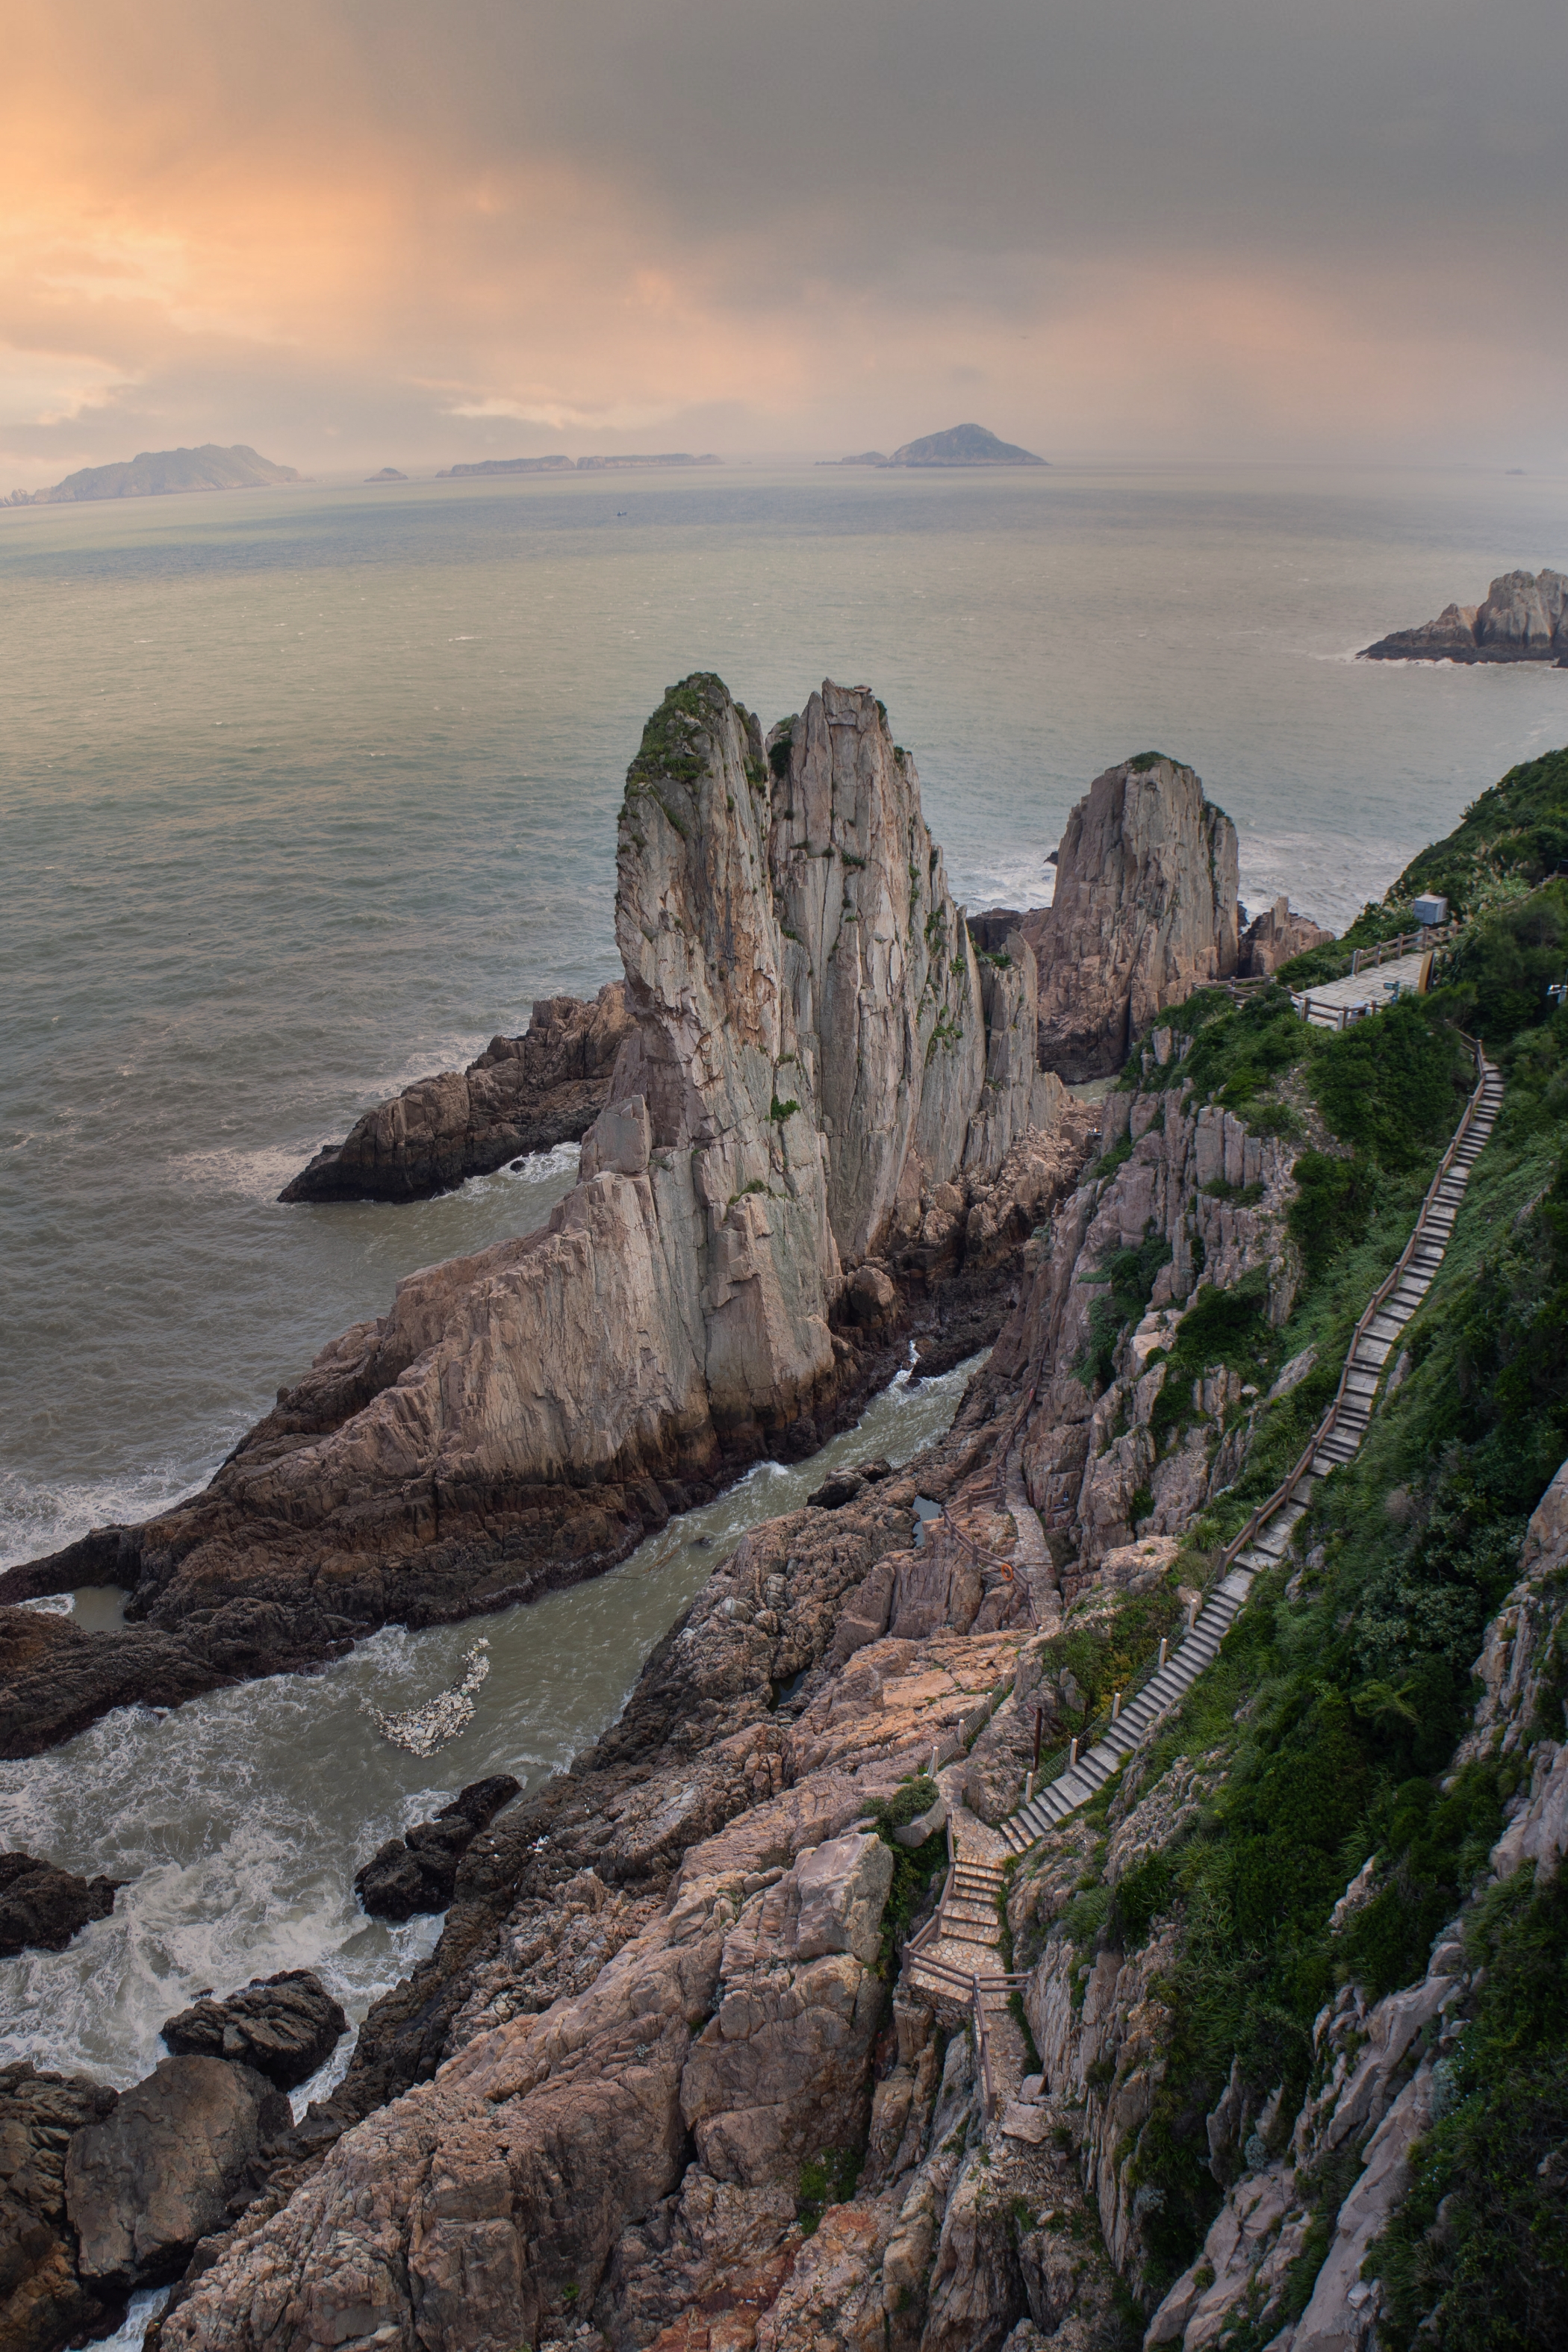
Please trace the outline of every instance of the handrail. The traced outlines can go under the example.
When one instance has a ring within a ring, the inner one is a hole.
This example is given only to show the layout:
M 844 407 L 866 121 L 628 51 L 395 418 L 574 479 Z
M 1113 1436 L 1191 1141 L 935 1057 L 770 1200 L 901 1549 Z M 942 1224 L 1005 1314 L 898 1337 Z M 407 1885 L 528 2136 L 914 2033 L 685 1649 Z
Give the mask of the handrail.
M 1205 1593 L 1226 1572 L 1268 1519 L 1288 1503 L 1337 1421 L 1358 1347 L 1375 1317 L 1402 1277 L 1423 1234 L 1427 1215 L 1479 1108 L 1487 1082 L 1488 1067 L 1480 1043 L 1458 1032 L 1474 1051 L 1479 1074 L 1477 1084 L 1424 1200 L 1411 1234 L 1394 1268 L 1374 1294 L 1352 1334 L 1335 1396 L 1300 1457 L 1274 1493 L 1256 1509 L 1239 1535 L 1223 1549 L 1218 1564 L 1204 1587 Z
M 1405 1273 L 1426 1228 L 1428 1214 L 1481 1106 L 1489 1070 L 1481 1042 L 1461 1031 L 1455 1032 L 1473 1053 L 1478 1072 L 1477 1084 L 1425 1196 L 1411 1235 L 1392 1271 L 1377 1289 L 1352 1333 L 1335 1396 L 1300 1457 L 1274 1492 L 1256 1508 L 1238 1535 L 1226 1545 L 1200 1591 L 1205 1599 L 1268 1521 L 1288 1503 L 1335 1425 L 1360 1342 Z M 1122 1696 L 1135 1696 L 1161 1669 L 1157 1652 L 1122 1688 Z M 1077 1739 L 1080 1750 L 1100 1722 L 1101 1708 L 1080 1727 Z M 1047 1782 L 1042 1780 L 1034 1792 L 1037 1798 L 1071 1767 L 1065 1759 Z M 1200 1611 L 1194 1609 L 1189 1621 L 1188 1639 Z

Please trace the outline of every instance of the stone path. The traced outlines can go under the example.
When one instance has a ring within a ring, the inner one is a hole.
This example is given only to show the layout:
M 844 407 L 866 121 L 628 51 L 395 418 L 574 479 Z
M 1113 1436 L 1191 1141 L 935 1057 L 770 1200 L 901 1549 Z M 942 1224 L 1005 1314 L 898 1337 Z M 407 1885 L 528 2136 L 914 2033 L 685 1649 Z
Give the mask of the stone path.
M 1471 1170 L 1491 1133 L 1503 1092 L 1500 1074 L 1489 1063 L 1424 1207 L 1399 1268 L 1374 1312 L 1363 1316 L 1346 1361 L 1340 1394 L 1319 1431 L 1310 1453 L 1212 1589 L 1182 1643 L 1127 1705 L 1106 1735 L 1001 1826 L 1009 1849 L 1020 1854 L 1094 1795 L 1216 1655 L 1225 1634 L 1245 1601 L 1254 1577 L 1280 1559 L 1320 1479 L 1352 1458 L 1365 1434 L 1387 1360 L 1422 1300 L 1442 1259 Z

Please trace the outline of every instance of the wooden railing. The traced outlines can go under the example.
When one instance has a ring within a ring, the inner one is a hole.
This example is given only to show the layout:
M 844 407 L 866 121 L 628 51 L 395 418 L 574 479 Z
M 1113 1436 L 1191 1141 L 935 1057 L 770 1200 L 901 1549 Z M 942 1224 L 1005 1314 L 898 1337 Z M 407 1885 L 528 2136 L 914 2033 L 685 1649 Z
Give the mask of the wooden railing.
M 1480 1043 L 1467 1036 L 1463 1040 L 1471 1047 L 1478 1069 L 1477 1085 L 1429 1187 L 1409 1240 L 1391 1273 L 1379 1286 L 1356 1326 L 1349 1344 L 1335 1396 L 1303 1452 L 1279 1487 L 1256 1509 L 1238 1536 L 1226 1547 L 1205 1591 L 1224 1576 L 1265 1525 L 1289 1500 L 1336 1423 L 1362 1339 L 1404 1275 L 1425 1231 L 1427 1215 L 1481 1105 L 1488 1069 Z
M 1386 959 L 1396 960 L 1407 952 L 1432 948 L 1449 938 L 1457 927 L 1450 922 L 1438 926 L 1420 926 L 1412 933 L 1402 932 L 1393 939 L 1352 950 L 1350 976 L 1357 976 L 1363 968 L 1376 968 Z

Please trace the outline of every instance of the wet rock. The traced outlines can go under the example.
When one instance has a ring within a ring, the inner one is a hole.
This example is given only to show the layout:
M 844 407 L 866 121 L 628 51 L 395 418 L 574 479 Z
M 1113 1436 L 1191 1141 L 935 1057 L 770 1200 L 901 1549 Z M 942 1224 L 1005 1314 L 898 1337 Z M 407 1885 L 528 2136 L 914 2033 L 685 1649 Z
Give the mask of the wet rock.
M 348 2027 L 345 2013 L 311 1970 L 291 1970 L 252 1980 L 247 1988 L 221 2000 L 205 1997 L 164 2023 L 162 2036 L 171 2053 L 221 2058 L 252 2067 L 280 2090 L 291 2089 L 319 2071 Z
M 118 2100 L 115 2091 L 86 2079 L 37 2072 L 27 2061 L 0 2068 L 0 2344 L 6 2352 L 52 2352 L 70 2339 L 100 2335 L 114 2323 L 121 2298 L 112 2286 L 83 2280 L 78 2268 L 75 2233 L 67 2219 L 64 2178 L 67 2148 L 73 2134 L 110 2116 Z
M 851 1474 L 836 1474 L 808 1496 L 807 1502 L 813 1507 L 836 1510 L 854 1501 L 861 1492 L 864 1483 L 863 1479 Z
M 403 1837 L 386 1841 L 355 1875 L 354 1885 L 363 1907 L 372 1916 L 400 1922 L 418 1913 L 443 1911 L 451 1904 L 459 1864 L 474 1839 L 521 1790 L 521 1784 L 510 1775 L 497 1775 L 468 1786 L 430 1822 L 415 1824 Z
M 19 1851 L 0 1854 L 0 1957 L 9 1957 L 26 1948 L 61 1951 L 83 1927 L 111 1913 L 119 1883 L 101 1876 L 88 1880 Z
M 520 1036 L 498 1036 L 468 1069 L 420 1080 L 361 1117 L 342 1144 L 325 1146 L 279 1195 L 283 1202 L 422 1198 L 452 1189 L 470 1177 L 491 1172 L 514 1157 L 580 1140 L 608 1099 L 616 1055 L 631 1025 L 622 982 L 612 982 L 587 1003 L 563 995 L 535 1002 L 527 1033 Z
M 107 2120 L 83 2127 L 70 2141 L 65 2167 L 65 2201 L 79 2243 L 79 2268 L 84 2280 L 133 2285 L 156 2283 L 178 2274 L 202 2237 L 227 2223 L 232 2198 L 243 2193 L 266 2141 L 289 2131 L 291 2119 L 287 2099 L 254 2070 L 206 2056 L 174 2056 L 162 2061 L 153 2075 L 122 2095 Z

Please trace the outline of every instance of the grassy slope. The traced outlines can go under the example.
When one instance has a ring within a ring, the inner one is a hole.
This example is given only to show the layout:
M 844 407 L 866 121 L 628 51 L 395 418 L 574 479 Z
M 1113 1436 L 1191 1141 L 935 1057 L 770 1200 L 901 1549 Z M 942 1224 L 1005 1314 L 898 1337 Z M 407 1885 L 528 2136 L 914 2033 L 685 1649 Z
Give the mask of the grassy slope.
M 1568 753 L 1515 771 L 1401 880 L 1492 909 L 1473 922 L 1439 994 L 1340 1037 L 1301 1032 L 1279 989 L 1235 1013 L 1217 996 L 1196 998 L 1176 1019 L 1194 1038 L 1178 1073 L 1260 1126 L 1299 1129 L 1317 1113 L 1340 1139 L 1304 1156 L 1294 1223 L 1309 1270 L 1304 1293 L 1283 1335 L 1225 1300 L 1191 1317 L 1169 1386 L 1211 1347 L 1263 1381 L 1285 1357 L 1316 1342 L 1318 1370 L 1263 1417 L 1246 1475 L 1192 1533 L 1194 1551 L 1222 1542 L 1294 1458 L 1331 1392 L 1355 1315 L 1398 1251 L 1458 1102 L 1451 1020 L 1480 1034 L 1510 1080 L 1502 1120 L 1475 1174 L 1442 1270 L 1407 1338 L 1409 1366 L 1355 1461 L 1321 1489 L 1303 1540 L 1306 1571 L 1261 1584 L 1217 1663 L 1161 1736 L 1144 1785 L 1181 1754 L 1226 1759 L 1225 1783 L 1193 1832 L 1068 1921 L 1077 1941 L 1132 1950 L 1173 1910 L 1183 1929 L 1170 1991 L 1176 2020 L 1167 2074 L 1135 2161 L 1141 2183 L 1159 2192 L 1155 2251 L 1167 2278 L 1190 2260 L 1218 2202 L 1203 2124 L 1236 2059 L 1259 2097 L 1283 2081 L 1287 2121 L 1308 2081 L 1314 2012 L 1350 1977 L 1377 1995 L 1422 1974 L 1432 1937 L 1470 1893 L 1528 1759 L 1472 1767 L 1446 1787 L 1447 1766 L 1474 1700 L 1470 1671 L 1485 1624 L 1513 1580 L 1523 1525 L 1568 1447 L 1568 1018 L 1544 994 L 1568 964 L 1568 882 L 1527 888 L 1568 845 Z M 1384 2255 L 1396 2299 L 1390 2342 L 1412 2345 L 1424 2314 L 1439 2311 L 1420 2341 L 1455 2351 L 1560 2342 L 1568 2161 L 1543 2161 L 1568 2119 L 1568 1905 L 1557 1890 L 1523 1887 L 1475 1915 L 1470 1932 L 1493 1962 L 1448 2118 L 1431 2139 L 1410 2207 Z M 1300 2263 L 1292 2303 L 1304 2305 L 1344 2180 L 1319 2183 L 1325 2223 Z M 1329 1917 L 1348 1880 L 1375 1854 L 1374 1895 L 1335 1935 Z M 1438 2197 L 1448 2197 L 1443 2231 L 1428 2237 Z

